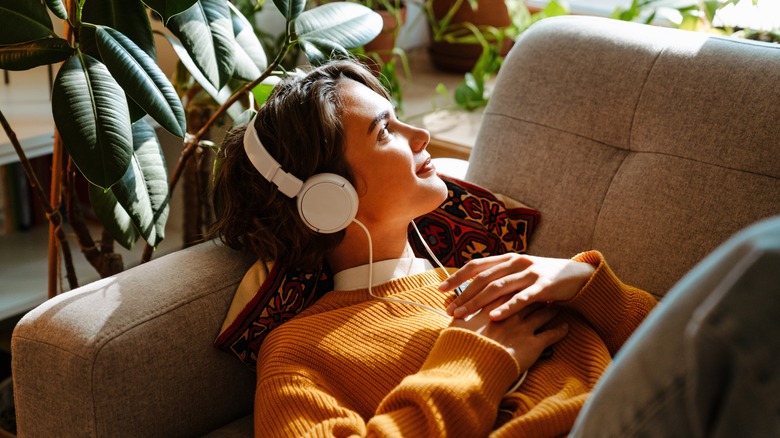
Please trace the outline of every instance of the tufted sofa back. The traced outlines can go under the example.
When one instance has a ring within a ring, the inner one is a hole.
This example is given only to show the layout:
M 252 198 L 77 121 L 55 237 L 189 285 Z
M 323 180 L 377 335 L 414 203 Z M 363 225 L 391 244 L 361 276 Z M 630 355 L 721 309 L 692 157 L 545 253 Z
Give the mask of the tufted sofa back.
M 734 233 L 757 220 L 780 213 L 780 46 L 598 18 L 569 16 L 543 20 L 523 34 L 505 60 L 483 120 L 466 179 L 525 202 L 541 211 L 541 222 L 529 247 L 531 254 L 566 257 L 591 248 L 602 251 L 620 278 L 660 297 L 699 260 Z

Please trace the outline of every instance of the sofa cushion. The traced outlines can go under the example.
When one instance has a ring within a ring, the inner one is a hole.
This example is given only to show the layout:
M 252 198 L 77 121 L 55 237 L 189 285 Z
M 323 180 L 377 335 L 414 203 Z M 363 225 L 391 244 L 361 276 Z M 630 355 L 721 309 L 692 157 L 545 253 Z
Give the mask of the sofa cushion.
M 601 250 L 620 279 L 660 297 L 689 269 L 732 234 L 758 220 L 780 213 L 780 127 L 774 109 L 780 97 L 780 45 L 762 43 L 590 17 L 566 16 L 542 20 L 523 33 L 504 62 L 485 112 L 466 176 L 469 181 L 526 201 L 546 217 L 537 230 L 528 252 L 539 256 L 568 257 L 588 249 Z
M 447 199 L 435 210 L 415 220 L 420 232 L 437 258 L 447 267 L 458 267 L 475 258 L 512 252 L 524 252 L 529 238 L 539 220 L 539 213 L 520 202 L 455 178 L 439 174 L 449 189 Z M 303 270 L 283 267 L 271 262 L 257 261 L 246 273 L 237 289 L 219 335 L 214 343 L 216 347 L 234 355 L 249 367 L 255 369 L 258 355 L 262 342 L 270 331 L 292 318 L 325 293 L 333 289 L 332 276 L 327 267 L 311 270 Z M 430 258 L 414 229 L 409 226 L 409 237 L 413 250 L 418 257 Z

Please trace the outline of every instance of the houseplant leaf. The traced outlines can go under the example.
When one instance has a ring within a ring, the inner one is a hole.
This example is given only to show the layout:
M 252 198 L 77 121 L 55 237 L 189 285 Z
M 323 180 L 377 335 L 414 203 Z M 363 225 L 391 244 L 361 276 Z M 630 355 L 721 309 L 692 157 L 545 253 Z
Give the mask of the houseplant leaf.
M 111 27 L 99 26 L 96 32 L 97 43 L 105 65 L 119 84 L 136 103 L 165 129 L 182 139 L 186 131 L 186 121 L 183 107 L 175 90 L 156 62 L 131 40 Z
M 143 4 L 137 0 L 92 0 L 85 3 L 82 20 L 91 24 L 108 26 L 120 32 L 131 40 L 153 59 L 158 60 L 150 22 L 147 11 Z M 87 44 L 94 45 L 94 29 L 87 27 L 82 27 L 81 34 L 88 34 L 89 38 L 81 37 L 82 45 Z M 95 57 L 95 52 L 87 51 L 84 47 L 80 48 Z
M 116 242 L 126 249 L 131 249 L 140 236 L 140 235 L 129 215 L 119 203 L 114 194 L 111 190 L 105 190 L 90 183 L 88 193 L 91 207 L 97 217 Z
M 131 164 L 122 178 L 111 189 L 118 202 L 129 215 L 135 227 L 149 244 L 155 247 L 164 239 L 164 230 L 169 212 L 169 191 L 167 171 L 162 151 L 154 129 L 144 120 L 134 123 L 132 130 L 133 142 L 133 155 Z
M 26 70 L 34 67 L 56 63 L 63 61 L 73 54 L 73 50 L 65 39 L 58 38 L 46 38 L 26 43 L 0 47 L 0 69 L 11 70 Z
M 238 9 L 230 3 L 228 5 L 231 10 L 231 17 L 235 39 L 235 45 L 234 52 L 235 66 L 234 77 L 250 82 L 257 78 L 268 65 L 266 54 L 250 23 Z
M 0 0 L 0 22 L 4 23 L 0 31 L 0 44 L 14 44 L 32 41 L 42 39 L 54 34 L 52 22 L 47 10 L 45 6 L 38 1 L 30 0 Z
M 61 0 L 46 0 L 46 3 L 50 10 L 59 18 L 64 20 L 68 20 L 68 14 L 65 6 Z
M 200 0 L 191 7 L 182 13 L 171 18 L 168 23 L 168 27 L 186 49 L 195 64 L 212 85 L 218 89 L 222 88 L 232 76 L 234 68 L 233 52 L 235 41 L 230 13 L 225 0 Z
M 171 17 L 184 11 L 191 7 L 198 0 L 142 0 L 144 4 L 145 4 L 151 8 L 163 18 L 163 22 L 166 26 Z
M 156 60 L 157 55 L 147 11 L 144 5 L 137 0 L 104 0 L 94 1 L 85 2 L 82 18 L 84 22 L 96 25 L 104 25 L 117 30 L 133 41 L 151 57 Z M 102 61 L 102 57 L 98 50 L 95 35 L 95 27 L 82 26 L 79 34 L 80 50 Z M 127 97 L 131 121 L 135 122 L 147 114 L 131 98 Z
M 295 30 L 304 51 L 311 62 L 316 63 L 324 62 L 333 53 L 346 53 L 346 49 L 362 46 L 376 37 L 380 32 L 383 25 L 381 16 L 375 12 L 364 6 L 352 3 L 339 2 L 325 4 L 301 13 L 295 23 Z
M 168 40 L 181 62 L 193 78 L 209 96 L 213 99 L 220 105 L 224 104 L 232 94 L 228 88 L 224 86 L 221 90 L 217 90 L 207 79 L 197 67 L 187 51 L 178 40 L 174 37 L 164 33 L 159 34 Z M 238 102 L 227 109 L 228 116 L 234 119 L 240 115 L 243 110 Z
M 304 9 L 306 4 L 306 0 L 273 0 L 275 5 L 285 18 L 289 21 L 295 19 L 302 13 Z
M 125 94 L 103 64 L 88 55 L 79 53 L 65 61 L 61 67 L 54 82 L 52 96 L 52 111 L 56 126 L 70 155 L 81 172 L 90 182 L 103 188 L 109 188 L 125 174 L 132 155 L 131 129 Z

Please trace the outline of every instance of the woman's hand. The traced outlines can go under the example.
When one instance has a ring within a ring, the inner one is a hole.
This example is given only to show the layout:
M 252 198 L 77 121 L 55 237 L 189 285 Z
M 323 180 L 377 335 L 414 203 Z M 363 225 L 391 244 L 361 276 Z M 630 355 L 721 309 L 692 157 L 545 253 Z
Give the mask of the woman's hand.
M 514 315 L 501 321 L 492 321 L 488 315 L 489 311 L 503 303 L 505 299 L 500 299 L 491 303 L 480 312 L 468 319 L 454 319 L 450 326 L 467 329 L 486 337 L 500 344 L 514 357 L 522 371 L 528 370 L 538 359 L 545 349 L 563 339 L 568 332 L 568 326 L 565 322 L 548 328 L 544 328 L 558 313 L 558 309 L 551 305 L 539 304 L 530 305 Z
M 595 268 L 591 264 L 565 259 L 544 258 L 510 253 L 470 261 L 440 285 L 439 290 L 449 291 L 466 281 L 472 280 L 463 293 L 453 301 L 447 309 L 447 313 L 457 318 L 463 317 L 471 314 L 503 296 L 512 295 L 509 299 L 489 312 L 491 320 L 500 321 L 518 312 L 530 303 L 569 300 L 579 292 L 595 272 Z

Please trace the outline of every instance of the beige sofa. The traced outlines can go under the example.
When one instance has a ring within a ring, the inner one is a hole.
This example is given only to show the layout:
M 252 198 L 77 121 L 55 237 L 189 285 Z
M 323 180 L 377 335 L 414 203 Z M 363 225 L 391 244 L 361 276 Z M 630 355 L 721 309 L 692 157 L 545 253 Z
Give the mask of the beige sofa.
M 587 249 L 601 249 L 620 277 L 661 297 L 693 265 L 732 234 L 759 219 L 780 213 L 780 47 L 594 18 L 564 17 L 542 21 L 522 36 L 502 68 L 467 171 L 466 179 L 523 201 L 540 210 L 543 217 L 529 248 L 532 254 L 568 257 Z M 211 347 L 234 290 L 251 261 L 214 243 L 207 243 L 176 253 L 52 299 L 24 317 L 15 330 L 12 343 L 14 385 L 19 436 L 35 437 L 148 436 L 251 436 L 254 376 L 242 363 Z

